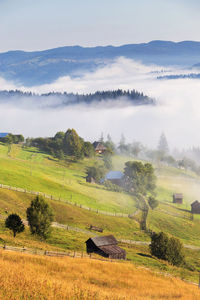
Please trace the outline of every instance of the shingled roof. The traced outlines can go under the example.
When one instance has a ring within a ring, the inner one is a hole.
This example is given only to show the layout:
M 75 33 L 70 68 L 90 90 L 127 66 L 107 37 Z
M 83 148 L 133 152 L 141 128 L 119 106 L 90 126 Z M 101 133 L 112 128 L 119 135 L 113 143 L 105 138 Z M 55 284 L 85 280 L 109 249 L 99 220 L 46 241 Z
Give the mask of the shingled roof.
M 117 244 L 117 241 L 113 235 L 110 235 L 106 236 L 99 236 L 91 238 L 90 238 L 86 241 L 87 251 L 89 253 L 93 253 L 93 252 L 105 257 L 107 257 L 115 259 L 125 259 L 126 257 L 126 252 L 125 250 L 120 248 Z
M 106 236 L 100 236 L 91 238 L 91 239 L 97 247 L 101 246 L 116 245 L 117 245 L 117 241 L 113 235 L 110 235 Z
M 124 175 L 121 171 L 110 171 L 106 174 L 105 178 L 106 180 L 121 179 L 125 176 Z
M 176 193 L 174 194 L 173 195 L 174 198 L 182 199 L 183 198 L 183 194 L 179 193 Z

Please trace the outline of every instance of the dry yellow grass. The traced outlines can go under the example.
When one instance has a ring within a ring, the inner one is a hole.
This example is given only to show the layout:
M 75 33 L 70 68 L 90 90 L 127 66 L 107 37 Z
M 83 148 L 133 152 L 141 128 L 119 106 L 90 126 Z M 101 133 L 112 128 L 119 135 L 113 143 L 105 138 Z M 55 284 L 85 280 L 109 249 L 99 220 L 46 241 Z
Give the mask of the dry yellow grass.
M 136 267 L 129 263 L 113 262 L 106 262 L 87 259 L 60 258 L 56 258 L 28 255 L 24 254 L 7 252 L 2 250 L 0 254 L 0 299 L 13 300 L 31 299 L 44 300 L 82 300 L 117 300 L 122 299 L 126 300 L 157 299 L 188 299 L 200 299 L 200 292 L 196 286 L 184 282 L 176 278 L 166 277 L 151 272 L 151 271 Z

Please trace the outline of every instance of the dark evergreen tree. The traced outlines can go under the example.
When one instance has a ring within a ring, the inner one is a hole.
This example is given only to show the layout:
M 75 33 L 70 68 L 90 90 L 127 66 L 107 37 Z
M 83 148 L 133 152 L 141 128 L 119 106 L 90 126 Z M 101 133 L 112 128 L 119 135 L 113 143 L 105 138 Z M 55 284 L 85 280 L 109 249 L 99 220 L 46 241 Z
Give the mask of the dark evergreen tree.
M 12 230 L 13 234 L 14 238 L 18 232 L 19 233 L 23 232 L 25 228 L 23 223 L 20 217 L 16 214 L 12 214 L 8 216 L 5 221 L 5 226 L 11 230 Z

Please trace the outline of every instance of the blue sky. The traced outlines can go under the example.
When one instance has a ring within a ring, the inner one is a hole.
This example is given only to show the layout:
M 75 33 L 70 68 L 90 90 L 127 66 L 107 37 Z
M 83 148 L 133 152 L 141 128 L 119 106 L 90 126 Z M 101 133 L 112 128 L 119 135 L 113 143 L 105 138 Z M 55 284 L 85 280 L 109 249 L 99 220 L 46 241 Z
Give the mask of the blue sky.
M 107 45 L 118 45 L 130 43 L 135 43 L 146 42 L 157 39 L 178 41 L 185 40 L 200 40 L 199 34 L 200 22 L 199 14 L 200 12 L 200 0 L 0 0 L 0 52 L 14 49 L 37 50 L 50 48 L 67 45 L 80 45 L 84 46 Z

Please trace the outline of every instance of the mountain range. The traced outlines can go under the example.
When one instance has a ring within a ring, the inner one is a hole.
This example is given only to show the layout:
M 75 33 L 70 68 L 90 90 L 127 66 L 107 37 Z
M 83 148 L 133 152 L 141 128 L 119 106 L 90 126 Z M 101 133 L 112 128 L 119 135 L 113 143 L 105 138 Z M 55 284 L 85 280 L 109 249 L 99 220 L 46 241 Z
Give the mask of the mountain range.
M 116 47 L 112 46 L 85 47 L 75 46 L 69 46 L 41 51 L 28 52 L 22 51 L 11 51 L 4 53 L 0 53 L 0 76 L 7 80 L 11 80 L 16 83 L 28 86 L 39 85 L 52 82 L 59 78 L 59 77 L 68 75 L 72 77 L 81 76 L 84 72 L 93 71 L 100 67 L 104 66 L 108 63 L 112 62 L 119 57 L 124 57 L 140 61 L 145 64 L 153 64 L 165 66 L 171 66 L 175 65 L 183 67 L 190 67 L 194 65 L 200 68 L 200 42 L 188 41 L 179 42 L 163 41 L 151 41 L 150 43 L 130 44 Z

